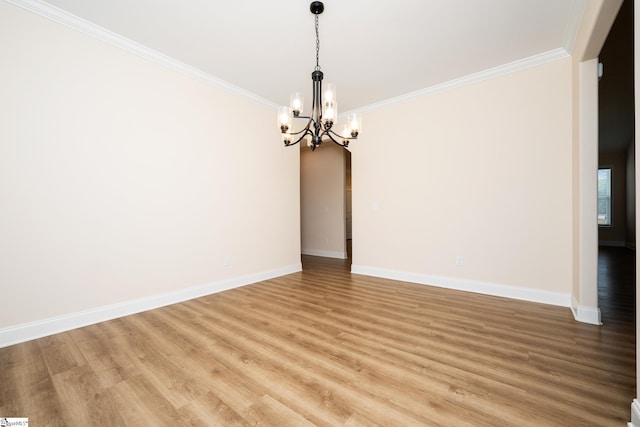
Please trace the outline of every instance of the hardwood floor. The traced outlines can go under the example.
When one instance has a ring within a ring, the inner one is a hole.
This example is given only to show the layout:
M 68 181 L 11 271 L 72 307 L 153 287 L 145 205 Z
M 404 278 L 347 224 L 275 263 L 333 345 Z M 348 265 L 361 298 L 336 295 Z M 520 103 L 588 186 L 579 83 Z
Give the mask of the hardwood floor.
M 596 426 L 620 426 L 630 419 L 629 408 L 635 393 L 635 335 L 623 317 L 607 322 L 602 327 L 576 323 L 568 309 L 349 274 L 348 262 L 305 256 L 302 272 L 167 307 L 0 349 L 0 416 L 28 417 L 32 426 L 180 425 L 347 426 L 365 425 Z
M 635 334 L 635 322 L 635 251 L 620 247 L 600 247 L 598 261 L 598 303 L 601 310 L 603 322 L 612 328 L 614 327 L 624 333 Z

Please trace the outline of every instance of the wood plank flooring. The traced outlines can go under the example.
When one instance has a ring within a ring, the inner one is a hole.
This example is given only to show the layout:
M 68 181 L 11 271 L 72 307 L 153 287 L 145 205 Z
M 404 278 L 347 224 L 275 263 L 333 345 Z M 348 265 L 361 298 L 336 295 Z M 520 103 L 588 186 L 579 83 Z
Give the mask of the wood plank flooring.
M 620 426 L 630 419 L 629 408 L 635 393 L 635 335 L 622 318 L 601 327 L 576 323 L 568 309 L 349 274 L 347 262 L 306 256 L 302 272 L 151 311 L 0 349 L 0 416 L 28 417 L 32 426 L 260 425 L 265 426 L 438 426 Z

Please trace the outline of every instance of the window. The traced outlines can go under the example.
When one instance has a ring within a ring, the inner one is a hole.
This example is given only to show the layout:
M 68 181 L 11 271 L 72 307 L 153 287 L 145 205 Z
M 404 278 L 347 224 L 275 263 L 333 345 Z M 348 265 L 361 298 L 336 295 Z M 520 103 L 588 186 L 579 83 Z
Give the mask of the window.
M 611 169 L 609 168 L 598 169 L 598 202 L 597 217 L 598 225 L 603 226 L 611 226 Z

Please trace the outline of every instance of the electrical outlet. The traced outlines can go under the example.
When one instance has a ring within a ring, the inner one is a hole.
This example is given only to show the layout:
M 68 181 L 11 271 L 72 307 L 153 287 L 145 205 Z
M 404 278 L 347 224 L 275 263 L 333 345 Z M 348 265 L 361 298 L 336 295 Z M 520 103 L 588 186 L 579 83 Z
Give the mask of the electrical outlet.
M 230 266 L 231 264 L 231 256 L 229 255 L 225 255 L 223 259 L 223 265 L 226 266 Z
M 456 266 L 463 266 L 464 264 L 464 257 L 462 256 L 456 256 L 455 263 Z

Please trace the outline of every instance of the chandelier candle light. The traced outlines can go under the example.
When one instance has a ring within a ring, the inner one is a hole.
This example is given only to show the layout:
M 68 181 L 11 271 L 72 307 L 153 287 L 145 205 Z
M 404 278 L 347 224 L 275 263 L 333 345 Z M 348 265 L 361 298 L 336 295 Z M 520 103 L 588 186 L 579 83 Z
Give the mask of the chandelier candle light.
M 293 146 L 308 136 L 308 144 L 313 151 L 321 144 L 326 137 L 338 145 L 347 147 L 350 141 L 356 139 L 361 129 L 361 116 L 356 114 L 349 114 L 341 135 L 333 131 L 338 116 L 336 90 L 333 84 L 328 83 L 323 93 L 322 85 L 323 75 L 319 63 L 319 29 L 318 20 L 319 16 L 324 10 L 324 4 L 319 1 L 315 1 L 310 4 L 310 10 L 315 16 L 316 48 L 316 66 L 312 73 L 313 89 L 312 107 L 310 116 L 303 116 L 303 98 L 300 92 L 292 93 L 289 106 L 280 107 L 278 114 L 278 123 L 282 134 L 282 138 L 285 146 Z M 303 129 L 297 132 L 293 131 L 292 122 L 294 118 L 307 119 L 307 124 Z

